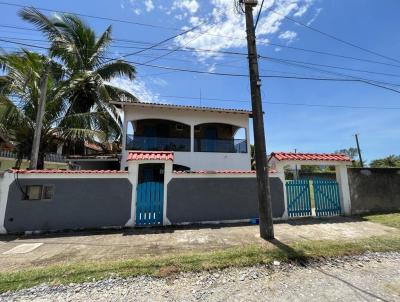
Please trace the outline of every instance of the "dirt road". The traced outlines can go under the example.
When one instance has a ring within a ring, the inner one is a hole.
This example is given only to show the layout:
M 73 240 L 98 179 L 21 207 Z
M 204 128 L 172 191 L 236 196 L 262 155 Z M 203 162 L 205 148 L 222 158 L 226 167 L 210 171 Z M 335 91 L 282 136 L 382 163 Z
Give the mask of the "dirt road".
M 188 273 L 162 278 L 143 277 L 124 279 L 111 279 L 77 285 L 59 286 L 52 286 L 44 285 L 14 293 L 0 295 L 0 301 L 150 301 L 291 301 L 400 301 L 400 253 L 376 253 L 359 256 L 340 258 L 317 263 L 307 264 L 306 266 L 276 263 L 272 265 L 247 268 L 233 268 L 214 272 Z

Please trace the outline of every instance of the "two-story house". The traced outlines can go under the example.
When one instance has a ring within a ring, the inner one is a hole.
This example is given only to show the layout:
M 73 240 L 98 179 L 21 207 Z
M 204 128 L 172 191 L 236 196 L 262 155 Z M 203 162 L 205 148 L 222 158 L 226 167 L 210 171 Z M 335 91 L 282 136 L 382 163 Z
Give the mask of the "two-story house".
M 174 170 L 251 170 L 251 164 L 249 134 L 249 120 L 252 111 L 245 110 L 176 105 L 166 104 L 143 103 L 113 102 L 124 111 L 124 119 L 121 169 L 126 169 L 128 152 L 132 150 L 153 151 L 174 151 Z

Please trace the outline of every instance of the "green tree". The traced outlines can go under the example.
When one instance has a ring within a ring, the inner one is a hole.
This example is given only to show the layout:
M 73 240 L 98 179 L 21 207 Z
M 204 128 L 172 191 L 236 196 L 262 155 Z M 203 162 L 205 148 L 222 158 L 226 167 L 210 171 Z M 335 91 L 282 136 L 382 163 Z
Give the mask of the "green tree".
M 396 167 L 400 167 L 400 156 L 392 155 L 389 156 L 381 159 L 377 159 L 372 161 L 371 160 L 370 167 L 377 168 L 385 168 Z
M 49 60 L 46 56 L 25 50 L 19 53 L 7 54 L 0 54 L 0 68 L 4 74 L 0 78 L 0 131 L 6 135 L 14 141 L 18 157 L 16 166 L 19 167 L 23 157 L 29 157 L 31 152 L 33 136 L 36 122 L 36 115 L 40 93 L 39 88 L 40 77 L 44 67 Z M 40 141 L 38 168 L 43 168 L 45 154 L 53 150 L 60 141 L 69 141 L 81 138 L 90 141 L 104 137 L 103 128 L 109 117 L 103 112 L 72 113 L 67 99 L 68 95 L 68 87 L 63 80 L 63 67 L 51 60 L 51 70 L 48 82 L 48 90 L 43 124 Z M 111 126 L 109 132 L 116 131 Z
M 50 18 L 33 8 L 28 8 L 20 11 L 20 16 L 25 20 L 33 24 L 46 35 L 50 43 L 49 54 L 63 65 L 65 84 L 65 97 L 69 104 L 67 114 L 98 112 L 109 117 L 105 121 L 108 125 L 104 125 L 104 134 L 109 140 L 120 141 L 122 122 L 117 110 L 109 101 L 116 100 L 139 101 L 131 93 L 110 84 L 111 80 L 117 77 L 126 77 L 133 81 L 136 71 L 133 65 L 121 60 L 111 61 L 106 58 L 107 51 L 112 41 L 112 27 L 110 26 L 97 38 L 95 32 L 81 19 L 74 15 L 66 14 L 56 15 Z M 77 138 L 79 142 L 74 142 L 73 146 L 79 145 L 83 150 L 83 138 Z M 80 127 L 88 127 L 83 123 Z M 106 131 L 112 128 L 111 132 Z M 116 132 L 118 136 L 113 136 Z
M 350 147 L 346 149 L 340 149 L 342 150 L 335 151 L 335 153 L 340 154 L 344 154 L 348 156 L 352 161 L 352 166 L 355 167 L 361 167 L 360 161 L 356 159 L 358 158 L 358 152 L 357 148 Z

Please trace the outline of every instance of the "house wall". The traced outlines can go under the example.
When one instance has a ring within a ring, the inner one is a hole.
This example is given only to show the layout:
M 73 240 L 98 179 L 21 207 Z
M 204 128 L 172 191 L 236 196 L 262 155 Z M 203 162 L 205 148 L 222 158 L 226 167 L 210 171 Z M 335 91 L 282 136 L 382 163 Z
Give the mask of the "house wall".
M 400 169 L 392 168 L 349 168 L 348 172 L 350 189 L 352 214 L 358 214 L 370 212 L 377 212 L 396 211 L 400 210 Z
M 229 169 L 244 170 L 251 170 L 250 157 L 250 147 L 248 126 L 249 118 L 248 114 L 234 113 L 227 113 L 187 110 L 172 108 L 155 108 L 133 105 L 128 105 L 124 107 L 124 131 L 126 132 L 128 122 L 143 119 L 166 119 L 183 123 L 191 127 L 191 150 L 194 150 L 194 126 L 206 123 L 221 123 L 233 125 L 238 127 L 245 128 L 246 132 L 247 146 L 248 153 L 226 153 L 204 152 L 174 152 L 174 164 L 183 165 L 189 167 L 193 170 L 225 170 Z M 125 136 L 124 136 L 122 160 L 121 161 L 121 169 L 123 170 L 127 165 L 126 161 L 128 152 L 125 149 Z
M 258 217 L 258 205 L 256 177 L 254 175 L 250 177 L 231 177 L 227 176 L 215 177 L 205 175 L 202 177 L 172 178 L 168 185 L 168 192 L 167 217 L 172 224 L 220 221 L 225 221 L 246 220 Z M 282 181 L 276 177 L 271 177 L 270 180 L 273 211 L 274 218 L 281 218 L 284 214 L 285 209 L 283 185 Z
M 31 177 L 24 179 L 20 174 L 19 185 L 16 179 L 10 184 L 8 195 L 8 199 L 6 207 L 4 225 L 8 233 L 15 233 L 29 231 L 50 231 L 72 229 L 114 227 L 123 227 L 131 217 L 132 186 L 127 178 L 91 178 L 90 175 L 85 178 L 77 178 L 73 177 L 63 178 L 39 178 Z M 54 194 L 52 200 L 39 200 L 35 201 L 29 200 L 24 200 L 20 185 L 24 190 L 27 185 L 54 185 Z

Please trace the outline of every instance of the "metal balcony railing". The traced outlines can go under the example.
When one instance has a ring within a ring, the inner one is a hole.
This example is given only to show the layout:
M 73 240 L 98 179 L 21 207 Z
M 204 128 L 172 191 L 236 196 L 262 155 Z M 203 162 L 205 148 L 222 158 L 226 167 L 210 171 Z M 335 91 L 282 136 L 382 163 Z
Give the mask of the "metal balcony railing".
M 184 138 L 162 137 L 151 137 L 145 136 L 127 135 L 126 146 L 126 150 L 132 150 L 155 151 L 173 151 L 190 152 L 190 138 Z
M 243 139 L 195 139 L 194 144 L 194 152 L 210 152 L 231 153 L 247 153 L 247 140 Z

